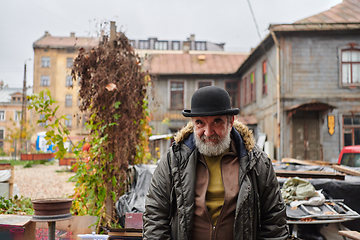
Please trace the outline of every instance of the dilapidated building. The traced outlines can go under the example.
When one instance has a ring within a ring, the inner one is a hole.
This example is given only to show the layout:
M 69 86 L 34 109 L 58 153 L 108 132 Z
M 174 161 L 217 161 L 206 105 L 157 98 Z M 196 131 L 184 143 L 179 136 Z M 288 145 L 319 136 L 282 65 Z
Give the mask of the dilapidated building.
M 291 24 L 276 24 L 268 26 L 270 32 L 252 52 L 240 67 L 237 72 L 241 80 L 240 100 L 241 104 L 241 115 L 255 115 L 257 119 L 257 131 L 266 134 L 266 140 L 274 146 L 276 156 L 270 156 L 279 159 L 286 157 L 315 160 L 334 161 L 338 156 L 343 146 L 360 144 L 360 0 L 344 0 L 341 4 L 337 5 L 329 10 Z

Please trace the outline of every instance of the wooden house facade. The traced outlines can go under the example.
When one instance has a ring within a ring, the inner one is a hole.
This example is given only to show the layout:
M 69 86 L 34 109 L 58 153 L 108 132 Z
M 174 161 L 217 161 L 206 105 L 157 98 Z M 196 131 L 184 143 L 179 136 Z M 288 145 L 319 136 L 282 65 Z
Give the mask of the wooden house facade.
M 237 72 L 240 78 L 241 115 L 255 115 L 257 119 L 257 131 L 265 133 L 268 141 L 274 146 L 276 156 L 270 156 L 279 159 L 290 157 L 298 159 L 321 160 L 335 162 L 343 146 L 360 144 L 360 0 L 344 0 L 343 2 L 327 11 L 291 24 L 285 24 L 269 25 L 270 32 L 248 57 L 240 67 Z

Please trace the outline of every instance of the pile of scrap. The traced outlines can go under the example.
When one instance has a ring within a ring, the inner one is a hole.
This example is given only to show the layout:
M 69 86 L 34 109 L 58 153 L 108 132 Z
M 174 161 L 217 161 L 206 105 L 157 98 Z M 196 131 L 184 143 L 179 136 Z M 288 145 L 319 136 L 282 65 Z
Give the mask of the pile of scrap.
M 356 176 L 360 176 L 360 171 L 344 166 L 328 162 L 316 160 L 302 160 L 290 158 L 283 158 L 281 163 L 290 164 L 296 164 L 306 166 L 321 166 L 333 169 L 335 171 L 326 171 L 322 170 L 318 171 L 296 171 L 276 169 L 276 173 L 278 177 L 290 177 L 313 178 L 325 178 L 341 180 L 345 180 L 346 175 Z

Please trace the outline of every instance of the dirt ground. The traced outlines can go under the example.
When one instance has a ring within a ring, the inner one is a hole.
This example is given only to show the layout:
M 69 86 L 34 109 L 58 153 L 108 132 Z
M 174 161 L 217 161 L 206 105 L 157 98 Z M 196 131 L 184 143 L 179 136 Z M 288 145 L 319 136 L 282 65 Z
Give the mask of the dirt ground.
M 32 200 L 42 198 L 52 198 L 67 197 L 74 194 L 74 189 L 75 183 L 67 180 L 76 173 L 66 172 L 60 172 L 66 169 L 66 166 L 59 166 L 58 161 L 54 161 L 54 165 L 34 165 L 30 168 L 23 168 L 23 166 L 15 166 L 14 177 L 14 185 L 17 186 L 21 196 L 26 197 L 30 197 Z M 14 187 L 14 188 L 16 192 L 16 187 Z

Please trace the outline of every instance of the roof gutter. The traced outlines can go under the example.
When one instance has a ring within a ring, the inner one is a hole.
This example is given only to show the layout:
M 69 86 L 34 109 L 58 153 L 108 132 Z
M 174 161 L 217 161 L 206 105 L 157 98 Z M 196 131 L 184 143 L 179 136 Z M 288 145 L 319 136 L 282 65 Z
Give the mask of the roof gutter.
M 269 30 L 272 37 L 274 41 L 276 48 L 276 67 L 277 65 L 276 72 L 276 83 L 277 95 L 276 99 L 277 105 L 277 127 L 278 125 L 277 134 L 277 157 L 278 159 L 282 159 L 281 152 L 282 154 L 282 146 L 283 140 L 282 142 L 281 125 L 282 121 L 281 120 L 282 113 L 281 104 L 281 98 L 280 77 L 280 44 L 277 37 L 275 33 L 270 26 Z

